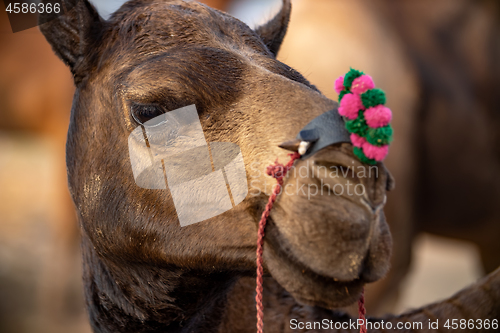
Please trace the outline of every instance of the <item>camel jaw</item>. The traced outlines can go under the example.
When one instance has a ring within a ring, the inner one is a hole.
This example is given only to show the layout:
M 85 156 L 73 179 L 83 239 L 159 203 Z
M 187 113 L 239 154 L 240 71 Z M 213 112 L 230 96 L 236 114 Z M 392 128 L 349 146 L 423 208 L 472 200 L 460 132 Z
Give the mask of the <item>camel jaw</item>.
M 332 309 L 347 306 L 356 302 L 359 298 L 366 282 L 358 278 L 351 281 L 340 281 L 337 279 L 320 275 L 301 263 L 298 262 L 285 253 L 283 249 L 277 248 L 267 240 L 264 249 L 264 258 L 267 269 L 276 281 L 294 297 L 299 302 L 306 305 L 315 306 Z

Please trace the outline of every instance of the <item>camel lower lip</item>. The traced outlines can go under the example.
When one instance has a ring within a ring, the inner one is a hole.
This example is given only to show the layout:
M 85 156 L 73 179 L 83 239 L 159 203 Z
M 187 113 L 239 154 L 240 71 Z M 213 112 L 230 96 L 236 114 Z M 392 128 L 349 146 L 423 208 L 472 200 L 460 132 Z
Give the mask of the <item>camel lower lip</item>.
M 276 233 L 276 229 L 271 222 L 266 237 L 266 244 L 264 247 L 264 258 L 267 268 L 273 277 L 298 301 L 305 304 L 313 306 L 318 306 L 331 309 L 346 306 L 355 302 L 359 297 L 365 283 L 362 278 L 358 278 L 347 281 L 342 281 L 333 277 L 325 276 L 317 273 L 306 265 L 294 258 L 289 256 L 278 244 L 277 240 L 272 235 Z
M 349 305 L 353 303 L 358 300 L 361 295 L 363 291 L 364 283 L 359 280 L 355 280 L 357 281 L 353 281 L 347 285 L 339 286 L 338 285 L 339 289 L 343 289 L 348 296 L 348 297 L 342 300 L 337 300 L 338 304 L 337 302 L 333 307 L 330 302 L 307 297 L 299 296 L 295 295 L 295 298 L 300 302 L 308 305 L 319 306 L 325 308 L 336 308 Z
M 303 265 L 304 268 L 301 270 L 303 274 L 308 274 L 317 278 L 327 280 L 331 282 L 329 283 L 334 283 L 340 285 L 348 285 L 361 283 L 362 284 L 364 283 L 360 277 L 359 276 L 353 279 L 345 280 L 347 279 L 342 279 L 332 276 L 327 276 L 317 272 L 311 268 L 299 262 L 300 265 Z M 294 264 L 296 263 L 291 263 Z
M 355 282 L 361 280 L 359 274 L 354 275 L 350 278 L 344 278 L 340 277 L 334 273 L 333 271 L 331 275 L 329 274 L 324 274 L 309 266 L 308 265 L 297 258 L 293 258 L 292 263 L 297 265 L 298 266 L 303 267 L 302 270 L 308 272 L 312 275 L 314 275 L 323 279 L 327 279 L 332 281 L 335 283 L 342 283 L 346 284 Z M 365 260 L 364 257 L 363 260 Z

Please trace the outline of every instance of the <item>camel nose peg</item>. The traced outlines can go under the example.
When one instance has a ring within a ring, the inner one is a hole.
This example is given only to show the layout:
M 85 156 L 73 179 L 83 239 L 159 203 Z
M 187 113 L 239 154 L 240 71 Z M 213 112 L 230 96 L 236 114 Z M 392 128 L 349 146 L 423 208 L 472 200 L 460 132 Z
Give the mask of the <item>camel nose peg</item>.
M 293 139 L 295 140 L 286 141 L 280 144 L 279 146 L 280 148 L 294 152 L 298 152 L 300 144 L 303 141 L 299 139 Z
M 298 140 L 286 141 L 279 145 L 279 147 L 290 151 L 297 152 L 301 155 L 304 155 L 307 151 L 311 145 L 311 143 L 312 142 L 299 140 L 297 139 Z
M 290 141 L 287 141 L 279 145 L 279 147 L 301 154 L 303 159 L 311 156 L 321 149 L 334 144 L 344 142 L 351 142 L 350 135 L 346 129 L 344 121 L 341 117 L 336 109 L 332 109 L 318 116 L 312 120 L 300 131 L 295 139 Z
M 278 146 L 281 148 L 295 152 L 297 152 L 301 155 L 304 155 L 312 144 L 319 140 L 318 134 L 313 130 L 302 130 L 299 134 L 297 138 L 293 140 L 284 142 Z

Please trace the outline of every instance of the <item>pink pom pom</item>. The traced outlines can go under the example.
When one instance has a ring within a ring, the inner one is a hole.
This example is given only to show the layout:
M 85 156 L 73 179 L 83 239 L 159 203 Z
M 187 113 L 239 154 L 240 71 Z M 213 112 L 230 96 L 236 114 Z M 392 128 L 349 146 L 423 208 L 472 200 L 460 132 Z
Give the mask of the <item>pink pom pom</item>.
M 366 139 L 365 138 L 358 135 L 354 133 L 353 132 L 350 136 L 351 141 L 353 145 L 354 146 L 360 148 L 366 143 Z
M 340 106 L 338 110 L 339 114 L 346 117 L 351 120 L 355 119 L 359 116 L 358 115 L 359 110 L 364 109 L 360 96 L 355 94 L 349 94 L 351 93 L 344 95 L 340 103 Z
M 364 114 L 367 124 L 372 128 L 376 128 L 383 127 L 388 125 L 392 119 L 392 113 L 390 109 L 382 105 L 378 105 L 367 109 Z
M 341 91 L 344 90 L 345 87 L 343 86 L 344 80 L 344 76 L 340 76 L 335 82 L 334 86 L 337 93 L 338 94 L 340 94 Z
M 366 141 L 363 145 L 363 151 L 365 155 L 369 158 L 377 161 L 381 161 L 384 160 L 387 155 L 388 155 L 389 147 L 388 145 L 380 146 L 375 146 L 367 142 Z
M 368 75 L 363 75 L 359 77 L 355 79 L 354 79 L 351 87 L 351 91 L 356 94 L 361 94 L 367 91 L 368 90 L 375 88 L 375 86 L 372 78 Z

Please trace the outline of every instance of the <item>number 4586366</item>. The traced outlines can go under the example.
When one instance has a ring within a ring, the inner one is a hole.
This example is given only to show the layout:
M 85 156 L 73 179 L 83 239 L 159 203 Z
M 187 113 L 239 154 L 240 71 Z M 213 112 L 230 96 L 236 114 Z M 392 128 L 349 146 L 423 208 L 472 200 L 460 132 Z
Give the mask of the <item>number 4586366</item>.
M 6 9 L 7 12 L 16 14 L 23 13 L 27 14 L 28 13 L 34 14 L 36 13 L 40 14 L 45 13 L 60 13 L 61 9 L 59 3 L 29 3 L 9 3 Z
M 483 319 L 468 319 L 470 320 L 463 319 L 457 320 L 459 319 L 448 319 L 444 325 L 445 328 L 454 330 L 461 329 L 478 329 L 487 330 L 491 329 L 497 331 L 499 327 L 498 319 L 492 319 L 494 320 L 487 319 L 481 320 Z

